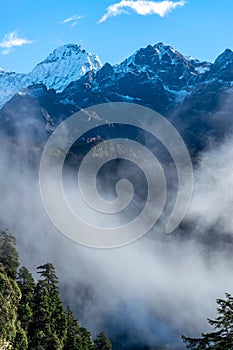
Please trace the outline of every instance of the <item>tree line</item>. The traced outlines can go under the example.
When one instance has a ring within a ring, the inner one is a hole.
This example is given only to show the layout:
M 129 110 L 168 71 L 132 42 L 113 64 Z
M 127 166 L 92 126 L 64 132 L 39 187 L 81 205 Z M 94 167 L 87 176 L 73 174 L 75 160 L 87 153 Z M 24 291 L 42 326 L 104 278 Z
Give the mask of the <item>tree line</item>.
M 16 241 L 14 236 L 6 230 L 0 230 L 0 350 L 112 350 L 112 346 L 110 341 L 106 335 L 102 332 L 93 340 L 90 332 L 86 328 L 81 326 L 70 307 L 65 310 L 63 306 L 58 287 L 58 279 L 53 264 L 47 263 L 36 268 L 39 275 L 37 283 L 28 269 L 22 265 L 20 268 L 18 253 L 16 249 Z M 217 299 L 217 316 L 214 320 L 208 319 L 209 324 L 213 327 L 213 332 L 202 333 L 200 338 L 196 338 L 181 336 L 187 348 L 195 350 L 233 350 L 233 297 L 227 293 L 225 299 Z
M 91 334 L 86 328 L 81 326 L 70 308 L 64 309 L 58 287 L 58 279 L 53 264 L 47 263 L 36 268 L 39 275 L 38 281 L 36 283 L 29 270 L 25 267 L 20 267 L 18 253 L 16 249 L 16 244 L 15 237 L 6 230 L 1 230 L 0 233 L 0 350 L 104 350 L 111 350 L 112 346 L 110 341 L 104 333 L 100 333 L 93 341 Z

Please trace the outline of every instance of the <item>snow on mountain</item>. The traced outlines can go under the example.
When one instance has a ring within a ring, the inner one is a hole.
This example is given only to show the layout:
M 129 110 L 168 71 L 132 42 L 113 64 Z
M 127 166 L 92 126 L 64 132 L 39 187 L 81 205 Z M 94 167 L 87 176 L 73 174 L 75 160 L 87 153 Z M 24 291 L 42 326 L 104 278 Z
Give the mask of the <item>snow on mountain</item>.
M 110 101 L 131 101 L 148 106 L 161 113 L 164 114 L 179 104 L 181 106 L 184 102 L 189 109 L 188 102 L 191 96 L 199 101 L 199 94 L 201 99 L 200 108 L 204 105 L 203 110 L 209 109 L 218 104 L 218 97 L 224 92 L 231 88 L 233 80 L 233 51 L 227 50 L 217 58 L 214 63 L 203 61 L 190 57 L 186 57 L 172 47 L 162 43 L 158 43 L 138 50 L 121 63 L 113 66 L 108 63 L 104 64 L 103 67 L 96 72 L 90 71 L 78 80 L 68 85 L 59 95 L 61 102 L 65 104 L 71 104 L 85 108 L 89 106 Z M 193 100 L 190 106 L 195 104 L 195 107 L 198 111 L 198 107 Z
M 104 64 L 103 67 L 96 72 L 91 72 L 87 74 L 79 80 L 69 85 L 61 94 L 61 100 L 65 103 L 73 103 L 77 105 L 84 106 L 93 104 L 97 101 L 106 102 L 111 99 L 123 101 L 129 98 L 134 99 L 135 102 L 142 101 L 152 106 L 156 109 L 163 104 L 163 107 L 169 103 L 175 103 L 183 101 L 196 84 L 198 84 L 201 78 L 211 67 L 211 63 L 207 62 L 203 62 L 190 58 L 188 59 L 170 46 L 161 42 L 153 46 L 150 45 L 137 51 L 121 63 L 113 66 L 108 63 Z
M 61 47 L 55 50 L 42 62 L 37 65 L 32 71 L 29 75 L 29 80 L 34 83 L 43 83 L 49 88 L 54 88 L 58 92 L 62 91 L 70 82 L 78 79 L 88 71 L 93 70 L 99 69 L 102 65 L 98 56 L 92 54 L 87 52 L 80 46 L 70 44 Z
M 150 69 L 151 71 L 158 72 L 163 64 L 170 65 L 170 64 L 174 65 L 178 64 L 182 62 L 184 65 L 189 66 L 189 61 L 180 53 L 171 47 L 161 42 L 153 46 L 149 44 L 146 48 L 142 48 L 137 51 L 131 56 L 118 65 L 118 69 L 124 71 L 132 71 L 132 69 L 139 69 L 144 66 L 144 71 Z
M 69 44 L 60 47 L 52 52 L 45 60 L 40 63 L 28 74 L 22 74 L 11 72 L 5 72 L 0 69 L 0 107 L 10 99 L 15 94 L 22 89 L 30 85 L 37 84 L 45 84 L 48 88 L 52 88 L 59 92 L 63 90 L 70 82 L 78 79 L 88 71 L 93 70 L 98 70 L 102 65 L 99 57 L 84 50 L 80 45 Z
M 15 95 L 0 111 L 0 131 L 12 137 L 16 135 L 15 131 L 18 127 L 26 138 L 28 133 L 33 140 L 47 139 L 49 133 L 63 120 L 79 110 L 79 108 L 85 108 L 101 103 L 120 101 L 134 102 L 151 108 L 168 118 L 171 118 L 175 125 L 181 126 L 184 139 L 191 148 L 194 153 L 205 145 L 211 137 L 221 138 L 224 133 L 233 128 L 233 124 L 231 116 L 231 108 L 221 111 L 223 104 L 231 107 L 231 101 L 233 82 L 233 52 L 227 48 L 213 63 L 203 62 L 196 59 L 186 57 L 169 46 L 160 43 L 142 48 L 118 65 L 105 64 L 99 69 L 100 64 L 98 59 L 88 54 L 79 47 L 70 45 L 55 50 L 46 60 L 41 63 L 28 75 L 2 72 L 0 76 L 0 86 L 3 92 L 12 87 L 17 90 Z M 32 118 L 36 122 L 33 131 L 29 130 Z M 30 82 L 30 87 L 19 90 L 19 85 L 27 86 Z M 54 90 L 53 86 L 62 91 L 58 93 Z M 94 61 L 96 66 L 90 71 Z
M 1 71 L 0 76 L 0 107 L 4 105 L 5 101 L 6 102 L 15 94 L 22 88 L 26 86 L 26 76 L 27 75 L 13 72 L 7 72 Z
M 149 73 L 151 78 L 159 78 L 163 83 L 165 88 L 170 90 L 179 91 L 188 87 L 188 85 L 192 84 L 194 77 L 205 72 L 210 69 L 210 63 L 197 60 L 183 56 L 182 54 L 171 47 L 161 42 L 153 46 L 149 45 L 145 48 L 141 48 L 135 53 L 116 67 L 116 71 L 123 74 L 130 72 L 138 73 L 141 72 Z
M 202 66 L 200 66 L 196 68 L 195 71 L 199 74 L 203 74 L 209 71 L 210 69 L 210 67 Z
M 223 53 L 218 56 L 214 63 L 215 66 L 220 67 L 223 69 L 224 68 L 230 64 L 232 65 L 233 59 L 233 51 L 230 49 L 226 49 Z
M 127 71 L 132 70 L 132 68 L 138 69 L 144 64 L 144 71 L 150 69 L 156 73 L 163 72 L 164 67 L 166 71 L 169 65 L 173 66 L 173 69 L 179 68 L 180 69 L 182 68 L 190 72 L 199 72 L 198 68 L 200 68 L 201 74 L 203 73 L 201 67 L 206 70 L 210 69 L 211 63 L 205 61 L 203 62 L 190 56 L 184 56 L 179 52 L 170 46 L 161 42 L 153 46 L 149 45 L 145 48 L 139 50 L 119 65 L 118 64 L 119 70 Z
M 153 46 L 151 45 L 140 49 L 120 64 L 112 66 L 107 62 L 99 71 L 89 73 L 76 82 L 70 84 L 61 94 L 61 100 L 67 103 L 69 101 L 76 105 L 83 106 L 95 104 L 96 100 L 100 103 L 110 100 L 127 101 L 130 99 L 136 103 L 140 101 L 162 112 L 167 105 L 175 101 L 184 99 L 189 82 L 193 79 L 193 75 L 198 76 L 198 72 L 195 72 L 196 65 L 186 60 L 184 56 L 169 46 L 160 43 Z
M 29 92 L 22 91 L 25 87 L 38 84 L 44 84 L 47 88 L 57 90 L 61 103 L 78 105 L 83 107 L 107 101 L 112 99 L 121 101 L 132 99 L 136 102 L 142 101 L 156 109 L 162 106 L 161 111 L 169 104 L 180 103 L 192 92 L 205 82 L 217 81 L 227 82 L 233 81 L 233 52 L 228 49 L 218 57 L 214 63 L 203 61 L 190 57 L 186 57 L 172 47 L 161 43 L 154 45 L 149 45 L 138 50 L 132 55 L 121 63 L 113 66 L 107 63 L 102 66 L 98 57 L 85 51 L 78 45 L 65 45 L 53 51 L 45 60 L 40 63 L 28 74 L 22 74 L 0 71 L 0 107 L 15 94 L 20 91 L 24 94 Z
M 210 80 L 213 79 L 220 80 L 224 80 L 229 82 L 233 82 L 233 51 L 229 49 L 226 49 L 223 53 L 219 55 L 211 67 L 205 78 Z

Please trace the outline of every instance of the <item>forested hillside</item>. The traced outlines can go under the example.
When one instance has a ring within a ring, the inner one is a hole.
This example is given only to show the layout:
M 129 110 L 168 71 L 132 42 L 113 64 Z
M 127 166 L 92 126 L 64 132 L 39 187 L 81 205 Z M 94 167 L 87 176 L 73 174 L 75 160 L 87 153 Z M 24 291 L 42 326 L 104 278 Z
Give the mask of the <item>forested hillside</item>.
M 58 287 L 58 278 L 56 275 L 54 266 L 49 262 L 36 268 L 39 275 L 38 281 L 35 281 L 32 275 L 26 267 L 20 267 L 18 255 L 15 245 L 15 237 L 7 231 L 0 231 L 0 350 L 89 350 L 112 350 L 111 342 L 104 333 L 99 334 L 94 341 L 91 335 L 86 328 L 81 326 L 70 308 L 64 309 Z

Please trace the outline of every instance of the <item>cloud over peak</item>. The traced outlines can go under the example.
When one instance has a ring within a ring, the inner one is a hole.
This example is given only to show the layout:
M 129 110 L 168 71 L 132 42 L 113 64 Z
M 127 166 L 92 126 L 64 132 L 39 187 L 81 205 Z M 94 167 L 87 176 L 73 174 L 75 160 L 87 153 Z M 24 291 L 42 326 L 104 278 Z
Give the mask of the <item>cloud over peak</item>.
M 178 7 L 183 7 L 186 2 L 185 0 L 177 1 L 161 1 L 159 2 L 147 0 L 122 0 L 119 2 L 109 6 L 106 10 L 106 12 L 99 21 L 99 23 L 105 22 L 108 18 L 117 16 L 123 14 L 130 14 L 132 11 L 140 15 L 145 15 L 143 16 L 154 14 L 160 15 L 158 16 L 163 17 L 168 13 Z
M 0 43 L 0 47 L 3 48 L 2 54 L 4 54 L 6 55 L 12 52 L 15 47 L 19 47 L 27 44 L 31 44 L 34 42 L 25 38 L 20 37 L 17 30 L 10 33 L 6 34 Z

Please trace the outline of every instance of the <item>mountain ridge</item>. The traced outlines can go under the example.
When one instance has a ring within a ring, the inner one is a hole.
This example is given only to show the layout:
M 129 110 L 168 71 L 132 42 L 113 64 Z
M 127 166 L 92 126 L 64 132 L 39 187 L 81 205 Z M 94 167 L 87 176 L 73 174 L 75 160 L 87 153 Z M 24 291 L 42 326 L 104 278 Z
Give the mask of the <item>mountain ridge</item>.
M 132 102 L 146 106 L 160 113 L 173 123 L 180 133 L 194 155 L 208 143 L 210 139 L 219 139 L 233 129 L 233 119 L 231 115 L 231 97 L 233 93 L 233 53 L 229 48 L 220 54 L 213 63 L 186 57 L 168 45 L 158 43 L 138 50 L 132 55 L 121 63 L 114 65 L 107 63 L 96 69 L 89 70 L 79 78 L 71 82 L 60 92 L 56 92 L 53 87 L 53 83 L 49 86 L 39 84 L 34 84 L 19 90 L 3 107 L 0 111 L 0 117 L 1 131 L 7 130 L 8 134 L 12 135 L 16 125 L 22 129 L 27 123 L 31 125 L 30 115 L 33 116 L 37 129 L 33 129 L 31 138 L 38 134 L 39 141 L 43 133 L 43 139 L 48 138 L 50 134 L 59 123 L 80 109 L 102 103 L 115 102 Z M 58 61 L 55 54 L 46 61 L 54 63 Z M 80 51 L 80 47 L 76 46 L 77 51 Z M 69 58 L 69 53 L 64 49 Z M 25 129 L 21 132 L 25 135 Z M 49 78 L 52 82 L 53 76 Z
M 15 95 L 18 91 L 31 85 L 44 83 L 49 88 L 54 88 L 57 92 L 62 91 L 70 82 L 79 78 L 90 70 L 96 70 L 101 68 L 102 64 L 98 56 L 88 52 L 79 45 L 71 44 L 67 44 L 57 48 L 51 53 L 41 62 L 34 67 L 31 72 L 27 73 L 6 72 L 0 69 L 0 107 L 4 105 L 9 99 Z

